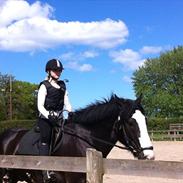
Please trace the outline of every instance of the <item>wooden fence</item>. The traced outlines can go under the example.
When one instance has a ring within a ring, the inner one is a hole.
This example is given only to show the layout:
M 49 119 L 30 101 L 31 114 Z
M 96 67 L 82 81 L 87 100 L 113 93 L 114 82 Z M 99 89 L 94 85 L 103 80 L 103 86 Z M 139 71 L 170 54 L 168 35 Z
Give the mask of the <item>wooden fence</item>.
M 183 123 L 172 123 L 170 124 L 169 125 L 169 130 L 183 130 Z
M 157 140 L 165 140 L 178 141 L 182 141 L 183 139 L 183 130 L 173 129 L 171 130 L 155 130 L 149 131 L 149 136 L 150 134 L 151 139 L 156 141 Z
M 167 130 L 153 130 L 149 131 L 149 134 L 152 140 L 164 140 L 179 141 L 183 140 L 183 123 L 173 123 L 169 124 L 169 129 Z
M 0 167 L 7 168 L 13 168 L 41 170 L 45 170 L 77 172 L 85 172 L 87 175 L 87 183 L 103 183 L 103 174 L 107 174 L 128 175 L 135 176 L 156 177 L 176 179 L 183 179 L 183 162 L 169 161 L 134 160 L 114 159 L 108 159 L 102 158 L 102 153 L 92 149 L 87 149 L 86 157 L 58 157 L 52 156 L 48 157 L 44 156 L 27 156 L 15 155 L 17 156 L 11 155 L 0 155 Z

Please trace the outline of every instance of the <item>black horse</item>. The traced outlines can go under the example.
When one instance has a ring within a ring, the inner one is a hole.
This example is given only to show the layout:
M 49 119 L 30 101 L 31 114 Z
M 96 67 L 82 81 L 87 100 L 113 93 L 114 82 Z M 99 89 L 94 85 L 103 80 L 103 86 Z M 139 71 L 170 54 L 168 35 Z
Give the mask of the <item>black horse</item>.
M 115 145 L 118 140 L 123 144 L 122 148 L 125 148 L 131 152 L 137 159 L 154 159 L 154 154 L 152 145 L 147 131 L 146 120 L 141 103 L 141 96 L 135 100 L 120 98 L 113 94 L 109 99 L 105 99 L 102 101 L 97 101 L 96 103 L 89 105 L 85 108 L 81 109 L 75 111 L 71 121 L 69 121 L 61 128 L 62 134 L 62 138 L 58 138 L 56 145 L 52 153 L 53 156 L 73 156 L 78 157 L 86 155 L 86 148 L 94 148 L 102 152 L 104 159 Z M 0 135 L 0 154 L 16 154 L 20 152 L 23 154 L 30 154 L 21 149 L 21 140 L 28 133 L 27 130 L 21 129 L 9 129 Z M 43 182 L 41 171 L 17 170 L 11 170 L 1 169 L 0 174 L 0 180 L 6 174 L 8 174 L 10 181 L 14 183 L 20 180 L 24 180 L 30 183 L 34 182 L 39 183 Z M 84 183 L 86 180 L 86 175 L 83 173 L 59 172 L 55 172 L 56 180 L 53 182 L 64 183 Z M 26 147 L 29 152 L 35 147 Z M 32 155 L 36 152 L 32 150 Z

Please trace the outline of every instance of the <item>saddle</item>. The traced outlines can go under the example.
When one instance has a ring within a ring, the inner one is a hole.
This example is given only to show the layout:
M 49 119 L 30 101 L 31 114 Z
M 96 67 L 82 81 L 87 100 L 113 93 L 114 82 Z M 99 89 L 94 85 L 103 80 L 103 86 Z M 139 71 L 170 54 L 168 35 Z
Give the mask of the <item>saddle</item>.
M 38 126 L 37 125 L 35 126 L 23 136 L 19 144 L 18 149 L 16 154 L 31 155 L 38 155 L 40 154 L 39 150 L 40 144 L 41 146 L 40 137 L 40 130 Z M 53 128 L 52 136 L 51 140 L 52 139 L 50 146 L 50 154 L 51 154 L 56 151 L 57 147 L 63 142 L 61 140 L 63 135 L 62 130 L 63 129 L 59 126 L 57 126 Z

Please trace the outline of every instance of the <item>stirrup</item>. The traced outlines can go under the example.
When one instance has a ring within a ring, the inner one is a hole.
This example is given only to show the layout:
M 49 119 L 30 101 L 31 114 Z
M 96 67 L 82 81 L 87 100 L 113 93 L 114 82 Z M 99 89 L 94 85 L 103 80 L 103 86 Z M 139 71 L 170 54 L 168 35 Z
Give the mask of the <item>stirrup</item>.
M 52 182 L 56 180 L 55 172 L 51 171 L 43 170 L 42 172 L 43 178 L 43 182 L 46 183 Z
M 50 171 L 48 172 L 51 179 L 52 176 L 55 176 L 55 172 L 54 171 Z
M 43 170 L 42 172 L 43 180 L 44 183 L 48 183 L 49 182 L 51 177 L 50 176 L 48 171 L 47 170 Z
M 4 183 L 9 183 L 10 180 L 8 175 L 6 174 L 5 174 L 2 179 Z

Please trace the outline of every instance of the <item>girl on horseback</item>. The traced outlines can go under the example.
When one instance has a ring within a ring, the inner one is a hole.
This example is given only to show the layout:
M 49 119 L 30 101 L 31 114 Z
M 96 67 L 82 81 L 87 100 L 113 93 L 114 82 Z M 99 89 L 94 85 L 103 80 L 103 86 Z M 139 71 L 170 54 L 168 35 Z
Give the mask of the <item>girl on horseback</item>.
M 38 93 L 37 103 L 37 107 L 39 112 L 38 125 L 40 129 L 41 142 L 40 149 L 40 155 L 45 156 L 49 155 L 49 151 L 51 142 L 52 131 L 53 127 L 57 125 L 58 120 L 62 119 L 63 117 L 63 108 L 71 113 L 72 109 L 71 105 L 69 101 L 68 94 L 64 81 L 60 80 L 59 79 L 61 74 L 63 70 L 63 66 L 61 62 L 56 59 L 52 59 L 47 62 L 45 70 L 47 74 L 48 74 L 46 79 L 40 83 Z M 43 178 L 45 179 L 49 178 L 49 177 L 43 170 Z

